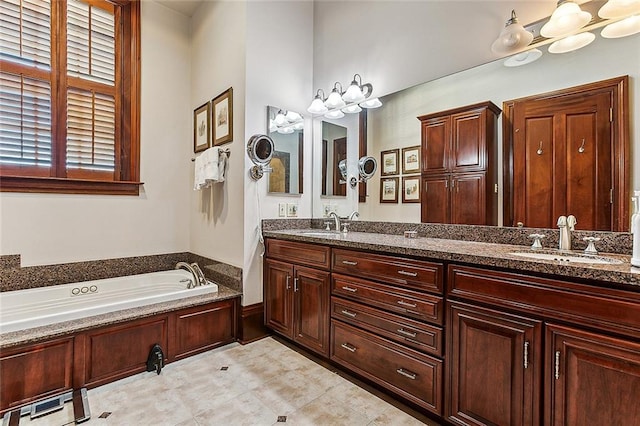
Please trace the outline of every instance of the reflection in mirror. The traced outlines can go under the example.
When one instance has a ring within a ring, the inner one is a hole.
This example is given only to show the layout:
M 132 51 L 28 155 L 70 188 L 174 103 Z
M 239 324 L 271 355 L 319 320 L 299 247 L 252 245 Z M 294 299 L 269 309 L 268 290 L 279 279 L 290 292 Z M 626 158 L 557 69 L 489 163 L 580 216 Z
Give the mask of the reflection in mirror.
M 304 118 L 296 112 L 283 110 L 277 107 L 267 106 L 269 134 L 275 145 L 272 159 L 270 163 L 272 170 L 269 176 L 268 192 L 272 193 L 301 194 L 303 186 L 303 136 Z
M 358 163 L 359 173 L 361 181 L 366 181 L 373 177 L 377 169 L 377 161 L 374 157 L 368 156 L 364 156 L 360 158 Z
M 322 158 L 321 162 L 322 176 L 321 195 L 326 196 L 346 196 L 346 180 L 343 176 L 340 164 L 344 159 L 344 174 L 346 177 L 347 141 L 347 129 L 348 128 L 323 121 L 322 124 Z

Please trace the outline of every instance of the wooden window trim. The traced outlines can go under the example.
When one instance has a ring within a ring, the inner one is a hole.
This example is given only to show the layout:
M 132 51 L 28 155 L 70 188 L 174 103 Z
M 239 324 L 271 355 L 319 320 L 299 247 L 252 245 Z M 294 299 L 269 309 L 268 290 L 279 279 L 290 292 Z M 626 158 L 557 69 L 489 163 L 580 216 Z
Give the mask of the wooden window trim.
M 124 26 L 124 40 L 116 41 L 121 45 L 116 50 L 117 57 L 123 55 L 128 58 L 127 69 L 122 78 L 116 80 L 116 92 L 126 94 L 117 98 L 117 121 L 122 124 L 117 128 L 116 139 L 121 142 L 115 146 L 120 150 L 116 155 L 116 165 L 112 180 L 99 180 L 88 178 L 74 178 L 39 176 L 35 173 L 31 176 L 24 176 L 19 167 L 0 166 L 0 192 L 49 193 L 126 195 L 138 196 L 141 184 L 140 179 L 140 143 L 141 49 L 140 0 L 111 0 L 110 3 L 120 7 L 116 8 L 117 18 L 130 24 Z M 55 90 L 60 90 L 60 78 L 52 77 L 52 96 Z M 64 117 L 63 121 L 55 120 L 59 123 L 66 123 L 66 108 L 58 108 L 57 114 Z M 54 125 L 52 129 L 52 135 L 58 142 L 60 134 Z M 54 150 L 66 149 L 65 143 L 56 143 Z M 60 166 L 58 159 L 51 165 L 53 172 Z M 52 69 L 57 66 L 52 55 Z M 57 13 L 54 7 L 53 14 Z

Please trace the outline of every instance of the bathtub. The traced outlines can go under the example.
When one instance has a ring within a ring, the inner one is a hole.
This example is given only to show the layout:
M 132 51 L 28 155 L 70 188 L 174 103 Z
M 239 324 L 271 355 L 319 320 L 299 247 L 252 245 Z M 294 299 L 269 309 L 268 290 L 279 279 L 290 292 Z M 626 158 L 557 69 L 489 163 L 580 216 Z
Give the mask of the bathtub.
M 172 270 L 151 273 L 29 289 L 5 292 L 0 292 L 0 334 L 77 319 L 142 306 L 217 292 L 218 286 L 210 281 L 208 285 L 187 289 L 187 280 L 193 279 L 192 274 L 185 270 Z

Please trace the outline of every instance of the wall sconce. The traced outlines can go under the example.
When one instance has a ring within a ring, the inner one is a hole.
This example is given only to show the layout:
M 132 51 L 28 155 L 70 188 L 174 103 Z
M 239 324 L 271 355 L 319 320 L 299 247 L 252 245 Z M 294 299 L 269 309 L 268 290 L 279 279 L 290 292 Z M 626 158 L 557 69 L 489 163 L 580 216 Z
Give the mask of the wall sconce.
M 274 118 L 269 117 L 269 132 L 277 132 L 283 134 L 290 134 L 297 130 L 303 129 L 304 125 L 304 118 L 296 112 L 292 111 L 279 110 Z
M 381 101 L 377 98 L 373 98 L 369 99 L 373 90 L 372 84 L 368 83 L 362 83 L 362 79 L 359 74 L 355 74 L 353 79 L 346 91 L 343 91 L 343 87 L 340 82 L 334 83 L 333 89 L 329 96 L 325 98 L 324 90 L 318 89 L 315 97 L 307 111 L 317 115 L 322 114 L 327 118 L 336 119 L 344 117 L 344 113 L 358 113 L 364 108 L 376 108 L 382 106 Z
M 506 22 L 505 27 L 501 32 L 498 38 L 492 44 L 491 49 L 494 53 L 503 54 L 509 54 L 520 50 L 529 45 L 533 39 L 533 34 L 525 30 L 525 29 L 519 22 L 516 15 L 515 10 L 512 10 L 510 19 Z
M 540 34 L 547 38 L 563 37 L 572 33 L 587 25 L 593 16 L 588 12 L 583 11 L 578 4 L 572 1 L 561 0 L 557 2 L 557 7 L 546 24 L 541 29 Z

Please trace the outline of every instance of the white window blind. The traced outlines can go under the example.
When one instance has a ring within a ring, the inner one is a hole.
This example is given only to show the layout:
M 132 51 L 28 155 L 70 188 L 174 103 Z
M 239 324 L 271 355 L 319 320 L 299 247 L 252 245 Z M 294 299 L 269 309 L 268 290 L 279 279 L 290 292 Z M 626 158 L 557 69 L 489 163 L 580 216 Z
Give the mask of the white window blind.
M 0 59 L 31 65 L 49 70 L 51 61 L 51 5 L 49 0 L 0 0 Z
M 50 166 L 52 146 L 51 133 L 51 92 L 49 82 L 0 71 L 0 162 L 15 165 Z
M 67 127 L 67 168 L 72 169 L 106 170 L 110 171 L 114 170 L 115 152 L 115 100 L 113 96 L 104 95 L 90 91 L 78 89 L 69 89 L 67 99 L 68 116 Z

